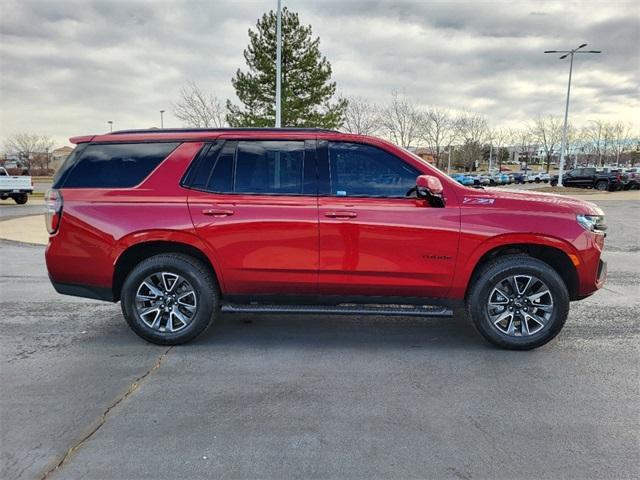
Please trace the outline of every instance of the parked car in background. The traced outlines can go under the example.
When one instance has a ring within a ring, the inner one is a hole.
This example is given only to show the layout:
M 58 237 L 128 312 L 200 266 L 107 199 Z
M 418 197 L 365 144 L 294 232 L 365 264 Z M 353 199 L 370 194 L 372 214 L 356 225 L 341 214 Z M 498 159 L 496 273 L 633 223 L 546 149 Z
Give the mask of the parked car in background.
M 473 186 L 475 182 L 473 178 L 467 174 L 459 173 L 455 173 L 457 174 L 452 174 L 451 177 L 452 178 L 461 184 L 467 186 Z
M 564 174 L 562 181 L 563 185 L 568 187 L 585 188 L 592 188 L 602 191 L 613 191 L 623 189 L 628 181 L 628 174 L 619 171 L 613 172 L 599 170 L 594 167 L 586 167 L 573 169 Z M 558 175 L 554 175 L 551 179 L 551 185 L 558 185 Z
M 516 172 L 513 174 L 514 182 L 514 183 L 518 184 L 522 184 L 526 183 L 527 179 L 527 175 L 526 172 Z
M 45 256 L 50 281 L 59 293 L 120 302 L 124 318 L 136 334 L 150 342 L 166 345 L 186 343 L 205 331 L 224 312 L 234 313 L 378 315 L 452 317 L 454 307 L 465 305 L 470 319 L 486 340 L 505 348 L 523 350 L 541 346 L 559 334 L 568 316 L 570 301 L 583 299 L 604 286 L 607 265 L 601 260 L 606 227 L 602 210 L 590 202 L 542 193 L 468 188 L 458 183 L 410 152 L 382 139 L 319 129 L 248 129 L 158 130 L 125 131 L 70 139 L 78 146 L 60 168 L 46 197 L 46 224 L 50 236 Z
M 33 193 L 33 185 L 32 178 L 27 175 L 13 176 L 9 175 L 5 168 L 0 167 L 0 200 L 4 200 L 11 197 L 17 204 L 24 204 L 28 202 L 28 194 Z
M 632 167 L 634 168 L 629 168 L 624 171 L 628 177 L 628 182 L 623 188 L 627 190 L 636 190 L 640 189 L 640 169 L 636 167 Z
M 548 173 L 544 172 L 529 172 L 527 175 L 527 182 L 530 183 L 540 183 L 544 182 L 548 183 L 550 180 L 550 176 Z
M 486 186 L 490 185 L 491 181 L 489 175 L 485 174 L 480 174 L 477 176 L 480 187 L 481 186 Z

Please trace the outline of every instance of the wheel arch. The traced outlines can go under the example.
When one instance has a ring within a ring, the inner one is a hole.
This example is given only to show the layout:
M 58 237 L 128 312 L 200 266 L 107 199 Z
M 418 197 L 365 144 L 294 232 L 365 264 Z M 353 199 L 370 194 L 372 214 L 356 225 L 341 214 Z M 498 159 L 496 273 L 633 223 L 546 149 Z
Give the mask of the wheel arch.
M 112 289 L 115 302 L 120 300 L 122 286 L 128 274 L 140 261 L 158 254 L 167 253 L 181 253 L 192 256 L 200 261 L 204 266 L 208 268 L 214 277 L 218 281 L 218 285 L 222 288 L 222 280 L 209 255 L 205 253 L 204 249 L 199 248 L 188 242 L 177 240 L 169 240 L 149 239 L 144 241 L 140 241 L 127 246 L 118 257 L 115 263 L 112 284 Z
M 544 262 L 558 273 L 566 285 L 571 300 L 579 299 L 579 277 L 575 262 L 580 262 L 578 255 L 561 240 L 544 237 L 533 239 L 519 239 L 515 238 L 495 244 L 487 245 L 480 251 L 476 251 L 474 256 L 475 260 L 470 263 L 474 266 L 468 277 L 464 294 L 466 298 L 475 278 L 483 267 L 489 262 L 497 257 L 515 254 L 524 254 Z

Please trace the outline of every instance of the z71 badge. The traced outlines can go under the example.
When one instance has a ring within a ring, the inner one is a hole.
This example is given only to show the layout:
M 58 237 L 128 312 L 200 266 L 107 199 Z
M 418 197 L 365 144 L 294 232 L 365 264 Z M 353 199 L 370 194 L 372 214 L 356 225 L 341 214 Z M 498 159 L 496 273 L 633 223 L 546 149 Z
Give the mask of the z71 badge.
M 495 200 L 494 198 L 478 197 L 464 197 L 463 200 L 463 204 L 470 205 L 489 205 L 494 204 Z

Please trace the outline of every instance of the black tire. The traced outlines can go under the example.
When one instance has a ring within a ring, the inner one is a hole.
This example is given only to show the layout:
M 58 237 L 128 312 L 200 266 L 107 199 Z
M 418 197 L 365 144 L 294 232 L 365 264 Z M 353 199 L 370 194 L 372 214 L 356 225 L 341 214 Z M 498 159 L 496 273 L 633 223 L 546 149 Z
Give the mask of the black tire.
M 541 181 L 541 179 L 540 178 L 536 178 L 534 179 L 535 183 L 540 183 Z
M 558 181 L 556 180 L 551 180 L 550 183 L 551 186 L 554 187 L 558 185 Z
M 543 261 L 524 255 L 508 255 L 491 261 L 481 268 L 474 276 L 472 280 L 472 285 L 468 293 L 466 302 L 467 314 L 480 334 L 491 343 L 502 348 L 514 350 L 528 350 L 542 346 L 554 338 L 564 326 L 569 310 L 569 295 L 565 283 L 556 271 Z M 507 334 L 494 325 L 490 319 L 487 305 L 494 289 L 502 281 L 513 275 L 531 275 L 544 282 L 551 293 L 553 304 L 553 310 L 542 328 L 535 333 L 524 336 L 516 336 Z
M 21 204 L 26 204 L 28 200 L 28 195 L 26 194 L 21 194 L 23 195 L 14 196 L 13 198 L 16 204 L 23 205 Z
M 607 191 L 609 188 L 609 182 L 602 180 L 600 181 L 599 181 L 594 185 L 595 189 L 599 191 Z
M 126 321 L 134 332 L 142 338 L 152 343 L 160 345 L 177 345 L 191 341 L 206 330 L 211 325 L 218 310 L 219 300 L 219 290 L 216 280 L 208 268 L 198 260 L 188 255 L 176 253 L 168 253 L 153 256 L 142 261 L 131 270 L 124 282 L 121 293 L 121 308 Z M 167 272 L 181 276 L 192 286 L 196 297 L 196 309 L 189 323 L 177 332 L 161 332 L 152 328 L 143 321 L 136 307 L 136 295 L 142 282 L 151 275 L 160 272 Z

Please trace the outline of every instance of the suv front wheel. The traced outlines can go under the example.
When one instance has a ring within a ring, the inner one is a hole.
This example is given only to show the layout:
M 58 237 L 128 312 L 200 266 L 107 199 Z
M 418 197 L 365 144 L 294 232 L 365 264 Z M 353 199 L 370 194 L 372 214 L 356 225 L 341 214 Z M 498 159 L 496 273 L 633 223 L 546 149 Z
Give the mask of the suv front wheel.
M 524 255 L 512 255 L 498 258 L 485 265 L 474 277 L 473 283 L 467 298 L 467 313 L 480 333 L 490 342 L 503 348 L 518 350 L 526 350 L 541 346 L 553 339 L 563 327 L 569 312 L 569 295 L 565 283 L 555 270 L 540 260 Z
M 142 261 L 134 267 L 125 280 L 121 294 L 121 307 L 126 321 L 135 333 L 149 342 L 162 345 L 177 345 L 190 341 L 207 329 L 212 322 L 219 298 L 217 284 L 211 272 L 199 261 L 187 254 L 158 254 Z

